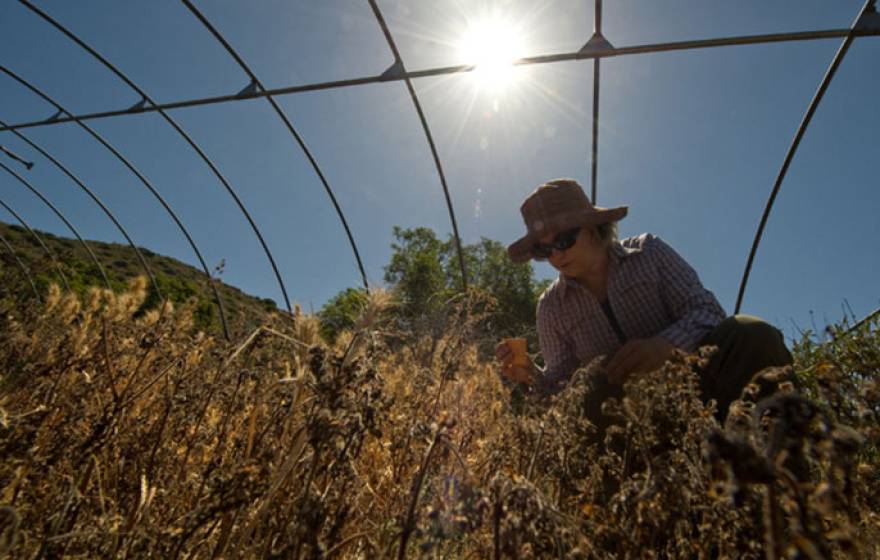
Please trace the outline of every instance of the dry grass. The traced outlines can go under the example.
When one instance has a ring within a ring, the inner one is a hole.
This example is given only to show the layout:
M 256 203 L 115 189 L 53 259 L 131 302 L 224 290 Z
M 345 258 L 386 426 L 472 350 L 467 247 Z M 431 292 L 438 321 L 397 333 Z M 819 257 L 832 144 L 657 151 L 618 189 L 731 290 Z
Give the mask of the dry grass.
M 685 558 L 878 557 L 877 376 L 880 365 L 876 331 L 867 326 L 849 343 L 823 347 L 805 343 L 797 350 L 808 399 L 786 391 L 763 403 L 740 400 L 723 428 L 698 397 L 692 357 L 682 356 L 663 370 L 629 383 L 626 398 L 606 405 L 617 419 L 600 447 L 582 410 L 588 371 L 579 372 L 569 388 L 553 400 L 513 406 L 492 365 L 479 357 L 472 298 L 451 302 L 445 328 L 422 338 L 385 332 L 381 313 L 392 301 L 376 294 L 362 322 L 328 349 L 318 341 L 315 319 L 298 313 L 295 326 L 278 319 L 230 346 L 192 331 L 191 308 L 168 309 L 131 319 L 145 293 L 142 281 L 122 296 L 97 291 L 83 304 L 54 290 L 43 307 L 0 315 L 0 457 L 0 558 L 366 558 L 389 557 L 468 558 Z

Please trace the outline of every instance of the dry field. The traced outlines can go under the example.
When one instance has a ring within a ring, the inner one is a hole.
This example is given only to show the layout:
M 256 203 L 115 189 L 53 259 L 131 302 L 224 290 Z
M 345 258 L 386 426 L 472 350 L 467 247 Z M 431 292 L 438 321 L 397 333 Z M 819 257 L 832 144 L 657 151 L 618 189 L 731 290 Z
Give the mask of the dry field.
M 193 331 L 191 308 L 181 307 L 132 318 L 146 294 L 142 281 L 123 294 L 94 291 L 84 303 L 53 290 L 42 307 L 0 309 L 0 558 L 757 558 L 880 558 L 878 435 L 880 340 L 876 322 L 833 344 L 801 343 L 794 349 L 803 390 L 798 396 L 787 383 L 773 399 L 754 404 L 748 389 L 722 427 L 698 397 L 692 365 L 700 356 L 680 357 L 663 370 L 628 383 L 626 398 L 606 405 L 617 419 L 600 447 L 582 410 L 588 372 L 580 370 L 566 392 L 546 402 L 512 398 L 480 351 L 487 342 L 468 298 L 451 303 L 434 334 L 389 332 L 382 313 L 387 297 L 375 296 L 352 332 L 343 333 L 332 348 L 319 341 L 316 318 L 299 314 L 294 325 L 279 318 L 230 345 Z

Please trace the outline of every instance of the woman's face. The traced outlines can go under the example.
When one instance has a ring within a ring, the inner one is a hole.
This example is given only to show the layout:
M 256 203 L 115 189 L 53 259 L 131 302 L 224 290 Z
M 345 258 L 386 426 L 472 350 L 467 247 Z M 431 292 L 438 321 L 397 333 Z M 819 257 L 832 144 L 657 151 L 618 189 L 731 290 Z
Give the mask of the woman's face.
M 575 244 L 568 249 L 561 251 L 555 248 L 548 259 L 552 266 L 566 276 L 578 278 L 588 275 L 604 262 L 605 248 L 598 240 L 592 228 L 582 227 L 579 232 Z M 560 232 L 553 232 L 542 237 L 539 242 L 545 244 L 552 243 Z

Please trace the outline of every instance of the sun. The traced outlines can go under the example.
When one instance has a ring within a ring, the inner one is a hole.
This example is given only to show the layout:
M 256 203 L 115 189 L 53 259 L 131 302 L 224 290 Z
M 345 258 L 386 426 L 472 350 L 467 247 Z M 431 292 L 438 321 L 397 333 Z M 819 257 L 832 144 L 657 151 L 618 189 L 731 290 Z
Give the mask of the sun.
M 522 75 L 522 68 L 518 68 L 514 63 L 526 54 L 526 46 L 523 32 L 515 24 L 500 17 L 489 17 L 469 22 L 458 43 L 459 56 L 465 63 L 475 65 L 474 70 L 470 73 L 478 89 L 483 90 L 496 95 L 502 93 Z

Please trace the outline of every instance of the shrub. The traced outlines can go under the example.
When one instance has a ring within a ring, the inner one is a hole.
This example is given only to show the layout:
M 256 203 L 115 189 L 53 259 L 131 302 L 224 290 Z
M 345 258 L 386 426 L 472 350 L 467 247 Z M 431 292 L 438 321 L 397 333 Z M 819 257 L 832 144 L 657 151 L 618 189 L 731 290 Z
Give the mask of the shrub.
M 509 391 L 477 350 L 484 323 L 483 302 L 473 293 L 451 301 L 443 331 L 399 345 L 375 318 L 386 303 L 378 295 L 333 347 L 318 340 L 316 320 L 297 309 L 295 322 L 276 316 L 231 345 L 194 330 L 195 303 L 142 311 L 148 288 L 141 279 L 120 295 L 96 289 L 80 300 L 52 287 L 43 306 L 0 302 L 0 496 L 0 555 L 15 557 L 293 558 L 308 557 L 642 558 L 876 557 L 880 543 L 877 526 L 877 332 L 876 323 L 828 345 L 806 340 L 794 348 L 804 391 L 797 395 L 791 386 L 762 403 L 753 403 L 751 387 L 733 406 L 725 427 L 717 424 L 711 406 L 700 401 L 693 365 L 703 357 L 680 355 L 661 370 L 627 382 L 624 398 L 605 404 L 614 421 L 601 439 L 583 410 L 595 364 L 579 371 L 565 391 L 545 401 L 527 399 L 516 412 L 510 404 Z

